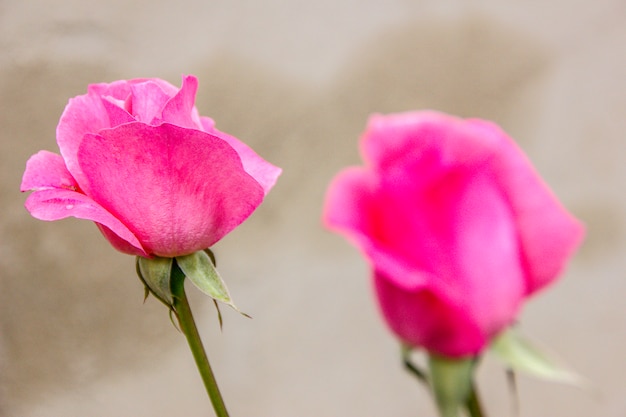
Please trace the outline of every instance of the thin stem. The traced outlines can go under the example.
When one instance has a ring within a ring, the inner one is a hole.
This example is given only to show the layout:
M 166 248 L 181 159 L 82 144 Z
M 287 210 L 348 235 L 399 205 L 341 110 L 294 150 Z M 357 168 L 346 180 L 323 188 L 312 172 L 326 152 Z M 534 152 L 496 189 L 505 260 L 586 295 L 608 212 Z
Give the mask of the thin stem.
M 174 302 L 173 306 L 179 322 L 180 328 L 187 340 L 192 353 L 217 417 L 228 417 L 229 415 L 222 397 L 205 351 L 192 314 L 184 288 L 184 284 L 185 276 L 175 262 L 172 269 L 171 282 L 171 288 Z
M 473 381 L 470 387 L 470 391 L 466 402 L 466 406 L 469 417 L 487 417 L 484 413 L 482 405 L 474 382 Z

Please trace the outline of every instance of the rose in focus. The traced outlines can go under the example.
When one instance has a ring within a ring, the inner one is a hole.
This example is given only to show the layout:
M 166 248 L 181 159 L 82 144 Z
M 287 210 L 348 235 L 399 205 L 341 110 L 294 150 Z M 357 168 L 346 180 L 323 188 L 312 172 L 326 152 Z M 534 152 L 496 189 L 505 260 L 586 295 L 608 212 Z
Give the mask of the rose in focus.
M 239 140 L 216 129 L 212 120 L 199 115 L 194 103 L 198 82 L 194 76 L 184 76 L 180 90 L 161 79 L 138 79 L 90 85 L 87 94 L 70 99 L 57 126 L 57 141 L 61 155 L 42 150 L 28 160 L 21 186 L 22 191 L 34 190 L 26 201 L 26 207 L 33 216 L 42 220 L 57 220 L 71 216 L 94 221 L 105 236 L 116 249 L 131 255 L 171 257 L 186 255 L 209 247 L 235 228 L 253 212 L 276 182 L 281 170 L 264 160 Z
M 381 311 L 392 331 L 405 343 L 445 356 L 458 357 L 478 354 L 491 338 L 514 321 L 525 299 L 555 280 L 581 241 L 584 233 L 582 225 L 564 209 L 538 175 L 521 150 L 499 127 L 486 121 L 460 119 L 436 112 L 412 112 L 385 116 L 376 115 L 371 118 L 360 144 L 365 166 L 347 168 L 333 180 L 327 193 L 323 217 L 327 227 L 344 235 L 364 253 L 373 268 L 374 284 Z

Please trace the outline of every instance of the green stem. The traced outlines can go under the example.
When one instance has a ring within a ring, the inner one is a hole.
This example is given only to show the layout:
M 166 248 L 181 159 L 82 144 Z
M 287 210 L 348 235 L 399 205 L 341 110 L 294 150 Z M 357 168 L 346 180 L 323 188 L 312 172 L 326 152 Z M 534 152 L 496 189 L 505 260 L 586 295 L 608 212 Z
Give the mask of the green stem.
M 474 382 L 473 381 L 470 387 L 470 391 L 466 402 L 466 406 L 469 417 L 485 417 L 480 399 Z
M 173 298 L 173 307 L 179 322 L 180 328 L 187 340 L 195 360 L 198 369 L 203 381 L 217 417 L 228 417 L 229 415 L 222 397 L 205 351 L 192 314 L 184 288 L 184 284 L 185 276 L 174 261 L 171 278 L 171 287 Z

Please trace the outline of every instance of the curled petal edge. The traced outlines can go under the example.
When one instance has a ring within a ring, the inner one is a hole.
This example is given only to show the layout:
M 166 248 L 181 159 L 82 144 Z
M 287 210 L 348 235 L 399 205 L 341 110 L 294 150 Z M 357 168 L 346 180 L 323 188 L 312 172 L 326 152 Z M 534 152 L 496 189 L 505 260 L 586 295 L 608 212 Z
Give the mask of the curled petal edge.
M 118 236 L 138 250 L 138 252 L 144 256 L 149 256 L 146 252 L 137 238 L 122 222 L 93 200 L 87 196 L 76 191 L 61 189 L 48 189 L 34 192 L 30 195 L 26 201 L 25 206 L 32 216 L 40 220 L 51 221 L 72 217 L 89 220 L 93 221 L 108 228 Z

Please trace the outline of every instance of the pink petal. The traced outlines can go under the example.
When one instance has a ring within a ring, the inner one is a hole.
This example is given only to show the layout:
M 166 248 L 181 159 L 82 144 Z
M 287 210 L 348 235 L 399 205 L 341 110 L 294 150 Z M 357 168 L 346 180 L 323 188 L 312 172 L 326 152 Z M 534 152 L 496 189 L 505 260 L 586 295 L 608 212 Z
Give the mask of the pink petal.
M 220 131 L 215 128 L 213 120 L 207 117 L 201 117 L 202 126 L 205 131 L 214 135 L 226 141 L 230 146 L 236 150 L 240 157 L 246 172 L 256 179 L 263 188 L 265 196 L 272 189 L 283 170 L 271 164 L 259 156 L 254 150 L 238 139 L 226 133 Z
M 135 118 L 123 107 L 127 104 L 125 102 L 114 99 L 111 97 L 104 96 L 106 97 L 102 97 L 102 103 L 108 115 L 109 119 L 109 123 L 112 128 L 118 125 L 135 121 Z
M 438 213 L 431 212 L 430 220 L 443 226 L 443 235 L 434 230 L 434 237 L 439 239 L 439 251 L 445 251 L 448 259 L 442 259 L 440 264 L 428 270 L 439 279 L 431 284 L 431 288 L 446 302 L 455 306 L 482 330 L 484 334 L 490 336 L 510 324 L 517 314 L 526 291 L 525 272 L 520 258 L 515 223 L 511 210 L 489 174 L 471 171 L 465 175 L 432 185 L 440 196 L 429 202 L 434 210 L 440 209 Z M 422 234 L 414 246 L 431 245 L 432 236 L 428 239 Z M 428 248 L 423 246 L 417 250 L 428 254 Z M 418 211 L 418 216 L 425 211 Z
M 427 274 L 415 269 L 411 262 L 407 262 L 405 258 L 394 252 L 395 248 L 387 242 L 380 239 L 381 229 L 389 226 L 379 199 L 380 186 L 378 177 L 372 172 L 367 169 L 356 167 L 351 167 L 338 174 L 329 186 L 326 196 L 323 212 L 323 223 L 330 229 L 342 234 L 364 252 L 368 257 L 372 266 L 383 273 L 397 285 L 408 290 L 424 287 L 432 278 Z
M 161 122 L 161 112 L 171 96 L 164 92 L 160 85 L 152 80 L 148 80 L 144 82 L 130 84 L 132 95 L 132 113 L 136 120 L 149 124 L 157 124 Z
M 180 256 L 209 247 L 246 219 L 262 201 L 263 191 L 260 184 L 244 171 L 239 156 L 225 141 L 204 132 L 187 129 L 165 123 L 158 126 L 149 126 L 139 123 L 131 123 L 85 137 L 79 153 L 81 167 L 87 175 L 94 200 L 99 202 L 131 229 L 149 253 L 161 256 Z
M 89 197 L 85 195 L 75 191 L 63 189 L 47 189 L 49 190 L 36 191 L 27 198 L 25 205 L 27 209 L 33 217 L 42 220 L 51 221 L 58 220 L 69 217 L 75 217 L 81 219 L 91 220 L 106 227 L 115 233 L 120 238 L 127 242 L 127 246 L 131 245 L 136 249 L 131 254 L 147 255 L 138 239 L 122 222 Z
M 157 78 L 140 78 L 138 79 L 133 79 L 128 81 L 129 84 L 137 84 L 144 83 L 148 82 L 157 84 L 161 89 L 167 96 L 172 97 L 178 93 L 179 88 L 164 80 Z
M 499 184 L 513 211 L 518 230 L 520 244 L 524 258 L 523 263 L 527 273 L 529 294 L 541 288 L 557 278 L 567 262 L 582 240 L 585 228 L 561 204 L 537 173 L 527 158 L 514 142 L 497 126 L 489 122 L 478 120 L 472 120 L 468 122 L 485 136 L 489 135 L 498 139 L 500 146 L 497 156 L 492 162 L 496 180 Z
M 117 100 L 124 101 L 129 97 L 131 93 L 130 86 L 131 82 L 124 80 L 120 80 L 110 83 L 104 83 L 90 84 L 88 87 L 88 95 L 95 97 L 104 97 L 108 96 L 113 98 Z
M 487 335 L 459 308 L 447 303 L 427 289 L 418 289 L 410 291 L 394 285 L 393 281 L 376 273 L 374 280 L 377 297 L 382 314 L 390 328 L 406 343 L 412 346 L 419 346 L 442 355 L 453 357 L 472 355 L 480 352 L 487 342 Z
M 369 118 L 366 132 L 362 136 L 360 145 L 364 160 L 381 171 L 388 172 L 418 163 L 423 167 L 427 164 L 433 164 L 441 168 L 461 165 L 476 164 L 490 157 L 500 142 L 491 135 L 483 135 L 480 131 L 469 129 L 465 120 L 433 111 L 411 112 L 388 115 L 374 115 Z M 415 180 L 427 182 L 433 179 L 420 174 Z M 443 170 L 438 168 L 430 172 L 436 175 Z
M 486 334 L 491 334 L 510 322 L 517 312 L 525 290 L 525 283 L 519 257 L 514 223 L 507 205 L 490 177 L 461 172 L 446 177 L 425 188 L 412 180 L 423 171 L 428 177 L 428 172 L 417 167 L 417 171 L 409 171 L 392 178 L 380 178 L 369 169 L 351 168 L 339 174 L 329 187 L 323 217 L 327 226 L 345 235 L 367 255 L 374 268 L 396 287 L 412 292 L 425 288 L 441 299 L 444 304 L 454 305 L 471 316 L 467 317 Z
M 77 190 L 78 186 L 76 182 L 67 169 L 64 160 L 60 155 L 45 151 L 39 151 L 38 153 L 30 157 L 27 162 L 20 189 L 22 192 L 32 190 L 41 190 L 53 188 L 60 188 Z
M 164 106 L 162 112 L 161 120 L 178 126 L 197 129 L 200 128 L 196 120 L 192 117 L 198 84 L 198 80 L 193 76 L 184 76 L 181 88 L 176 95 L 171 98 Z
M 57 142 L 59 146 L 61 154 L 69 171 L 75 179 L 78 184 L 85 190 L 85 179 L 81 169 L 78 163 L 77 155 L 79 147 L 84 135 L 91 132 L 96 132 L 102 129 L 110 127 L 109 115 L 104 106 L 99 96 L 86 95 L 82 95 L 70 99 L 60 119 L 57 129 Z

